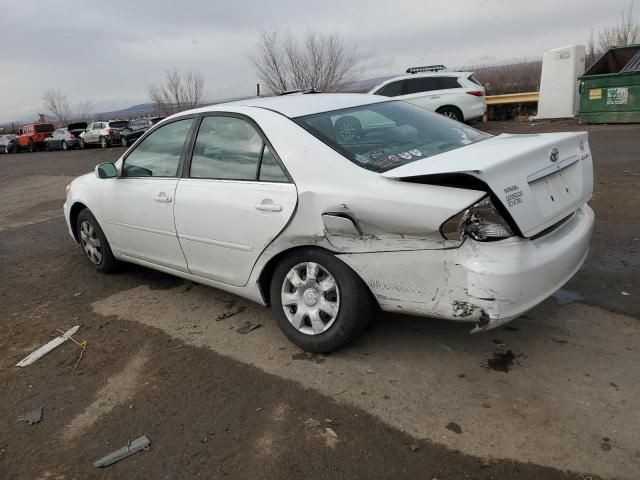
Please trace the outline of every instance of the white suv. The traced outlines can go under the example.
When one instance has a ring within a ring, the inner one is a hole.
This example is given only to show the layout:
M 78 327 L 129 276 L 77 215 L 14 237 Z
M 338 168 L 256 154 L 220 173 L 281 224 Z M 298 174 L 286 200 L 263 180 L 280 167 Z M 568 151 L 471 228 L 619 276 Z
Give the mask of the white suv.
M 434 66 L 414 67 L 407 69 L 407 74 L 390 79 L 375 87 L 367 93 L 400 99 L 441 114 L 461 122 L 470 122 L 480 118 L 486 113 L 485 90 L 481 83 L 473 77 L 473 72 L 458 72 L 446 71 L 446 67 L 439 65 Z
M 79 145 L 81 149 L 93 144 L 98 145 L 102 148 L 106 148 L 112 145 L 120 145 L 120 131 L 128 126 L 129 122 L 125 120 L 112 120 L 110 121 L 100 121 L 89 124 L 84 132 L 80 133 L 79 138 Z

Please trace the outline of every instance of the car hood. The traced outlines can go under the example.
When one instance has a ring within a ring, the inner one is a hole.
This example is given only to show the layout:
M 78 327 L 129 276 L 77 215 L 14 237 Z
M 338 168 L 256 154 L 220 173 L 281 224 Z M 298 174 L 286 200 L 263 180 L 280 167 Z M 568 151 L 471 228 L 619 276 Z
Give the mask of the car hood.
M 586 132 L 518 135 L 504 134 L 461 148 L 412 162 L 383 173 L 385 177 L 397 179 L 419 180 L 429 184 L 429 177 L 450 174 L 461 174 L 473 176 L 485 183 L 509 213 L 525 237 L 534 236 L 570 215 L 590 199 L 593 191 L 593 166 Z

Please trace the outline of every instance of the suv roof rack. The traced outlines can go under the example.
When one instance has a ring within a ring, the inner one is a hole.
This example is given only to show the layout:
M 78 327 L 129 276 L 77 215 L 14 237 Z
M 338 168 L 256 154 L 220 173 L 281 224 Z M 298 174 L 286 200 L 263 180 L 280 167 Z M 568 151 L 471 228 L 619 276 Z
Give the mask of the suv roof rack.
M 294 94 L 298 94 L 296 93 L 302 94 L 306 94 L 321 93 L 320 91 L 316 90 L 313 88 L 310 88 L 306 89 L 294 89 L 285 91 L 279 94 L 280 96 Z
M 442 70 L 446 70 L 446 66 L 442 65 L 426 65 L 428 66 L 411 67 L 406 70 L 406 73 L 411 74 L 419 73 L 420 72 L 437 72 Z

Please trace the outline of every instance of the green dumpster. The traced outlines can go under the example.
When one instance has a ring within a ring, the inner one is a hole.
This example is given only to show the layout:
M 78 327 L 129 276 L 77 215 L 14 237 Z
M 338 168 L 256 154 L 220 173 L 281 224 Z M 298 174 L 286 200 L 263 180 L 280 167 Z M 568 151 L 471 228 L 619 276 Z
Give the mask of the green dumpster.
M 579 78 L 580 84 L 580 123 L 640 123 L 640 45 L 622 47 L 615 47 L 610 49 L 601 57 Z

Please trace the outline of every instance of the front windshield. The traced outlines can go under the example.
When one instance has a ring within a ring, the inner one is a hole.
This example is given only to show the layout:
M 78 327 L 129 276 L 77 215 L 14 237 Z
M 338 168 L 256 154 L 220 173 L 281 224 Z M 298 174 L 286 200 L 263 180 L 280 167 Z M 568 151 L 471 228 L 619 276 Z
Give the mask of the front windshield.
M 401 101 L 389 101 L 295 118 L 296 122 L 355 163 L 367 169 L 378 172 L 384 172 L 400 166 L 484 140 L 490 136 L 465 125 L 411 104 Z

